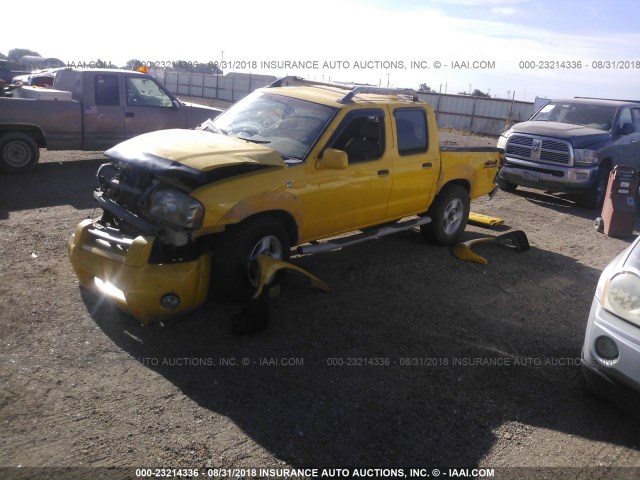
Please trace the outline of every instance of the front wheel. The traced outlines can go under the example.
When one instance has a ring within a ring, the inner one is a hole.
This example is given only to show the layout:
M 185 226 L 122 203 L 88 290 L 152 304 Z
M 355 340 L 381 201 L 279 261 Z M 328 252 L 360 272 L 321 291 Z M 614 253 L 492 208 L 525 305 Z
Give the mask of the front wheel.
M 588 192 L 581 196 L 578 201 L 579 205 L 587 209 L 595 209 L 602 208 L 605 198 L 608 184 L 609 174 L 609 169 L 605 166 L 600 166 L 597 172 L 595 182 Z
M 35 166 L 39 158 L 39 148 L 35 141 L 28 135 L 24 133 L 8 133 L 0 138 L 0 171 L 14 174 L 27 172 Z
M 421 226 L 421 231 L 423 238 L 428 242 L 443 246 L 455 244 L 460 238 L 464 232 L 468 220 L 470 208 L 470 199 L 469 194 L 466 189 L 459 185 L 453 184 L 446 187 L 440 192 L 427 212 L 427 214 L 433 220 L 429 223 Z
M 602 233 L 604 232 L 605 226 L 604 219 L 601 217 L 597 217 L 594 222 L 594 227 L 597 232 Z
M 288 233 L 282 222 L 272 217 L 259 217 L 245 221 L 236 226 L 231 227 L 220 244 L 218 250 L 213 252 L 212 273 L 214 284 L 224 296 L 233 300 L 246 301 L 254 294 L 260 282 L 260 274 L 257 260 L 259 256 L 266 255 L 277 259 L 288 260 L 290 253 L 290 242 Z
M 514 192 L 518 187 L 518 185 L 514 183 L 508 181 L 504 179 L 498 175 L 496 178 L 496 185 L 502 190 L 506 192 Z

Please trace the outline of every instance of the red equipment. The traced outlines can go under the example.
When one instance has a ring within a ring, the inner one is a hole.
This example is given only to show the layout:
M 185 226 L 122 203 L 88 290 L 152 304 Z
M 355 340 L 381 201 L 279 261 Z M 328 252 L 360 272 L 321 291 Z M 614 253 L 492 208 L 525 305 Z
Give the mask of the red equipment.
M 595 226 L 596 230 L 612 237 L 630 237 L 633 233 L 636 219 L 638 187 L 639 181 L 639 173 L 635 168 L 622 165 L 616 165 L 610 173 L 607 189 L 602 211 L 601 216 L 596 219 Z

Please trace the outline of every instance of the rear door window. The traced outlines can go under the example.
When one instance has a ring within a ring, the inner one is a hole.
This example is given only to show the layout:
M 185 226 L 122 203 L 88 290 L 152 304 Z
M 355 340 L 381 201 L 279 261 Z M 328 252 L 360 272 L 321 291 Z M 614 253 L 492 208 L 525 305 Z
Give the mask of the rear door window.
M 95 105 L 120 105 L 119 96 L 119 86 L 118 77 L 115 75 L 97 75 L 95 78 Z
M 426 118 L 424 110 L 419 108 L 399 108 L 394 111 L 395 120 L 397 132 L 397 138 L 398 150 L 400 155 L 411 155 L 427 151 L 428 147 L 428 134 Z

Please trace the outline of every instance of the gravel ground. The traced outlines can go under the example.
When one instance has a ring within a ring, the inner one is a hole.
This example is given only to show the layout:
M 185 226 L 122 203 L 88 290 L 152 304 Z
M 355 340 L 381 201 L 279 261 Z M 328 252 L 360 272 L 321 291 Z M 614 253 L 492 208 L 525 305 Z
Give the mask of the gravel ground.
M 269 329 L 251 337 L 234 337 L 230 330 L 230 317 L 239 307 L 216 298 L 194 313 L 165 325 L 145 327 L 90 295 L 81 293 L 67 258 L 66 243 L 77 222 L 92 215 L 94 174 L 104 157 L 98 152 L 43 152 L 41 164 L 29 175 L 0 176 L 0 448 L 0 478 L 97 478 L 136 478 L 134 467 L 219 469 L 218 476 L 271 477 L 268 472 L 227 471 L 222 469 L 362 468 L 401 469 L 407 478 L 432 475 L 438 468 L 446 478 L 462 472 L 448 469 L 495 468 L 495 478 L 640 478 L 640 423 L 637 414 L 585 394 L 579 385 L 577 365 L 590 304 L 601 269 L 633 239 L 612 239 L 593 230 L 596 213 L 577 208 L 570 200 L 528 190 L 481 199 L 471 206 L 474 211 L 504 217 L 506 225 L 498 232 L 469 226 L 466 240 L 518 228 L 525 231 L 533 248 L 522 254 L 492 245 L 475 249 L 489 259 L 488 266 L 459 261 L 445 249 L 424 244 L 413 230 L 334 252 L 293 259 L 331 285 L 330 294 L 315 291 L 297 277 L 285 277 Z M 442 131 L 442 144 L 493 146 L 496 139 Z M 381 478 L 394 471 L 366 471 Z M 81 470 L 56 470 L 52 467 L 73 467 Z

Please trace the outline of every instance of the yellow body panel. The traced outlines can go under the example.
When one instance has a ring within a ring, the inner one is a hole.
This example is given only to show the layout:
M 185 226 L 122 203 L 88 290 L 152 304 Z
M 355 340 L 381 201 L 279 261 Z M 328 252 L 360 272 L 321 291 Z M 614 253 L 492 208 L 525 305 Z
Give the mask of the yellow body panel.
M 443 186 L 452 181 L 457 180 L 463 180 L 469 182 L 471 200 L 487 194 L 491 192 L 495 186 L 494 182 L 499 163 L 499 152 L 487 150 L 485 151 L 480 149 L 477 151 L 442 151 L 440 155 L 442 167 L 440 173 L 437 190 L 440 191 Z
M 306 87 L 268 88 L 269 93 L 289 96 L 339 108 L 337 112 L 303 162 L 285 164 L 279 153 L 263 145 L 204 131 L 170 130 L 145 134 L 117 147 L 119 158 L 134 157 L 138 151 L 185 165 L 204 173 L 223 167 L 244 164 L 254 164 L 265 168 L 215 181 L 196 188 L 189 193 L 206 208 L 202 226 L 191 234 L 194 239 L 219 232 L 256 214 L 274 212 L 290 221 L 296 235 L 293 245 L 354 231 L 426 212 L 439 191 L 451 181 L 468 186 L 471 199 L 491 193 L 499 162 L 499 152 L 440 151 L 435 116 L 429 104 L 386 95 L 361 95 L 348 104 L 338 103 L 345 91 L 337 88 Z M 193 310 L 205 300 L 209 282 L 209 254 L 204 254 L 194 261 L 168 264 L 149 264 L 149 259 L 154 237 L 137 237 L 126 252 L 91 240 L 88 232 L 92 222 L 84 221 L 68 243 L 71 262 L 83 287 L 105 292 L 121 307 L 145 323 Z M 381 158 L 328 168 L 321 168 L 322 154 L 348 114 L 359 109 L 376 110 L 384 119 L 384 152 Z M 407 107 L 424 110 L 428 128 L 428 151 L 403 156 L 398 152 L 394 110 Z M 182 301 L 178 308 L 169 310 L 160 305 L 160 299 L 167 293 L 177 294 Z

